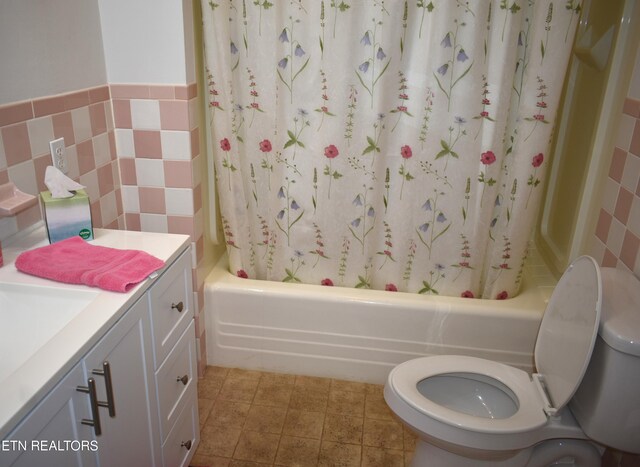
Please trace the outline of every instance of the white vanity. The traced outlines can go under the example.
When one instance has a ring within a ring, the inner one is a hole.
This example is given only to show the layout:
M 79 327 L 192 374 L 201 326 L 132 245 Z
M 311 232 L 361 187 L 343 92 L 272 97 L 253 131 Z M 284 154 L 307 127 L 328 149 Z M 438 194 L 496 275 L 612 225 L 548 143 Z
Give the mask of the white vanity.
M 36 231 L 5 250 L 5 265 L 0 270 L 0 450 L 0 466 L 43 466 L 187 466 L 199 442 L 199 430 L 196 388 L 197 383 L 191 257 L 188 236 L 95 229 L 93 244 L 117 248 L 143 250 L 165 261 L 166 266 L 125 294 L 53 282 L 19 273 L 11 262 L 21 250 L 43 245 Z

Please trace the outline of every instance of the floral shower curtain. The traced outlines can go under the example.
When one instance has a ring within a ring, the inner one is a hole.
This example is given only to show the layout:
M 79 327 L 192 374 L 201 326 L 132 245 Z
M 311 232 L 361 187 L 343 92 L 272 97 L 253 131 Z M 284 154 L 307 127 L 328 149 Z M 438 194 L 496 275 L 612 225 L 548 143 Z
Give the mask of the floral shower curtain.
M 517 294 L 528 243 L 536 218 L 548 160 L 546 156 L 580 9 L 580 1 L 520 0 L 397 0 L 202 0 L 209 106 L 217 188 L 219 193 L 223 226 L 232 271 L 240 277 L 430 294 L 504 299 Z

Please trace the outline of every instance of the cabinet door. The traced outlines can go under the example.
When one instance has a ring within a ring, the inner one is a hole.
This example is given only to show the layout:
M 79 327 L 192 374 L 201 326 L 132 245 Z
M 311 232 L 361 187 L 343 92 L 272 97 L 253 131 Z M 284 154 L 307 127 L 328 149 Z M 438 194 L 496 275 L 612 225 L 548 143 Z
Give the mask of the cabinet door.
M 3 442 L 3 448 L 0 452 L 0 465 L 16 467 L 93 467 L 97 466 L 97 446 L 91 426 L 81 424 L 81 419 L 91 419 L 87 395 L 76 389 L 84 380 L 82 366 L 78 363 L 33 410 Z
M 148 298 L 146 294 L 125 314 L 87 355 L 84 360 L 86 377 L 96 379 L 102 434 L 96 437 L 99 445 L 98 453 L 101 466 L 153 466 L 159 464 L 160 454 L 157 411 L 156 406 L 157 402 L 154 387 L 150 327 L 148 312 Z

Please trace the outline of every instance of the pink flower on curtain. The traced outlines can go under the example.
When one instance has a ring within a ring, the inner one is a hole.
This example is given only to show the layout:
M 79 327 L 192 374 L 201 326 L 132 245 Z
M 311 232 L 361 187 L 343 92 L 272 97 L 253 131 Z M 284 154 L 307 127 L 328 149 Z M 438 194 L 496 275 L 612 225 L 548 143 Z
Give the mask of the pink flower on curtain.
M 495 162 L 496 158 L 495 154 L 491 151 L 486 151 L 481 154 L 481 162 L 485 165 L 489 165 Z
M 411 158 L 412 156 L 412 150 L 410 146 L 406 145 L 405 145 L 401 147 L 401 154 L 402 158 L 407 159 Z
M 248 278 L 248 274 L 243 269 L 241 269 L 236 272 L 237 277 L 246 279 Z
M 326 286 L 332 286 L 334 285 L 331 279 L 327 278 L 326 278 L 321 281 L 321 285 Z
M 229 140 L 226 138 L 222 138 L 224 139 L 220 140 L 220 146 L 223 151 L 228 151 L 232 148 L 231 147 Z
M 465 291 L 461 293 L 461 297 L 464 298 L 475 298 L 473 292 L 472 292 L 469 290 L 465 290 Z
M 510 297 L 507 295 L 509 294 L 505 291 L 503 291 L 499 293 L 498 294 L 496 297 L 497 300 L 504 300 Z
M 272 150 L 272 146 L 271 142 L 267 139 L 264 139 L 259 143 L 259 147 L 262 152 L 269 152 Z
M 336 146 L 332 144 L 326 147 L 325 146 L 324 154 L 327 158 L 332 159 L 338 156 L 339 152 Z
M 541 166 L 544 160 L 544 157 L 542 153 L 538 153 L 537 155 L 533 156 L 532 162 L 532 166 L 535 168 Z
M 385 291 L 397 292 L 398 290 L 395 284 L 391 283 L 389 283 L 385 285 Z

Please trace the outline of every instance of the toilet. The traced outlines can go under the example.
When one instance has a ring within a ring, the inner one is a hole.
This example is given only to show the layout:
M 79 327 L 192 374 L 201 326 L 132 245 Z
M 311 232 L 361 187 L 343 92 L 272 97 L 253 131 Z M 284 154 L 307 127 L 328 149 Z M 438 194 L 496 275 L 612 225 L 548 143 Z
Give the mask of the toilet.
M 550 298 L 540 326 L 534 352 L 536 372 L 532 375 L 508 365 L 470 356 L 446 355 L 417 358 L 398 365 L 390 372 L 384 390 L 384 397 L 391 410 L 419 436 L 412 465 L 416 467 L 541 466 L 555 465 L 600 466 L 604 446 L 640 454 L 640 281 L 628 272 L 610 268 L 600 268 L 592 257 L 582 256 L 574 261 L 564 273 Z

